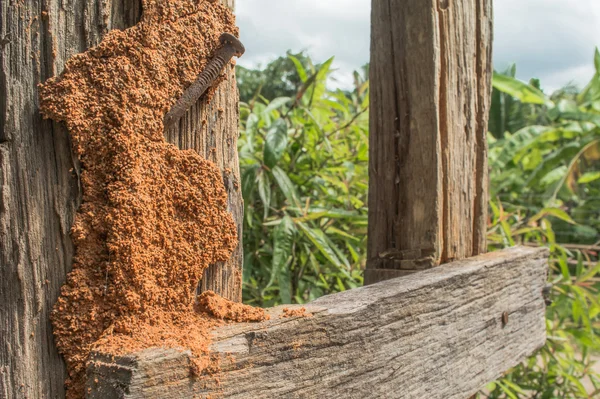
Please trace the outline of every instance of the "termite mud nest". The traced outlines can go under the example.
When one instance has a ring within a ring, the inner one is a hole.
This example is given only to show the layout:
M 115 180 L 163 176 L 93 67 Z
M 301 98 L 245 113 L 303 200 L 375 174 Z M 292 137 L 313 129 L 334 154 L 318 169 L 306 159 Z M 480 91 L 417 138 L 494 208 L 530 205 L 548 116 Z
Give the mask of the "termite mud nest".
M 197 372 L 208 366 L 209 331 L 228 316 L 237 321 L 265 319 L 264 312 L 239 305 L 229 305 L 221 298 L 208 293 L 196 304 L 195 289 L 206 267 L 229 257 L 237 244 L 236 226 L 226 207 L 227 198 L 219 168 L 192 151 L 183 151 L 164 141 L 163 117 L 175 101 L 194 80 L 216 49 L 222 32 L 238 33 L 232 12 L 221 4 L 199 0 L 145 0 L 142 21 L 128 30 L 109 32 L 99 45 L 69 60 L 62 75 L 50 79 L 40 87 L 41 111 L 45 117 L 66 123 L 82 167 L 83 200 L 71 231 L 76 250 L 72 270 L 51 315 L 57 346 L 66 359 L 69 373 L 67 383 L 69 399 L 84 397 L 85 369 L 90 351 L 98 350 L 115 355 L 155 346 L 191 349 L 196 356 L 194 366 Z M 215 311 L 229 307 L 232 312 L 224 314 Z

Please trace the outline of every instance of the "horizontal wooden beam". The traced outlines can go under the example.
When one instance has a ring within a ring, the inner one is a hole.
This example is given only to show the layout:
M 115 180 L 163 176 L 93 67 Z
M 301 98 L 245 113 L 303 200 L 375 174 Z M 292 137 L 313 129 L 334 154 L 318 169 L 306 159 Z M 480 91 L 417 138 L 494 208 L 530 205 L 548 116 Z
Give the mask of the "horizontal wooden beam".
M 133 398 L 186 398 L 211 397 L 244 398 L 341 398 L 417 398 L 464 399 L 526 358 L 545 343 L 545 307 L 543 293 L 547 275 L 548 253 L 546 249 L 518 247 L 448 264 L 416 274 L 320 298 L 305 307 L 309 315 L 283 318 L 283 307 L 270 309 L 271 321 L 255 324 L 233 324 L 217 329 L 213 334 L 212 354 L 221 358 L 219 374 L 196 377 L 190 376 L 190 352 L 167 349 L 152 349 L 116 358 L 96 353 L 88 367 L 88 397 L 94 399 Z

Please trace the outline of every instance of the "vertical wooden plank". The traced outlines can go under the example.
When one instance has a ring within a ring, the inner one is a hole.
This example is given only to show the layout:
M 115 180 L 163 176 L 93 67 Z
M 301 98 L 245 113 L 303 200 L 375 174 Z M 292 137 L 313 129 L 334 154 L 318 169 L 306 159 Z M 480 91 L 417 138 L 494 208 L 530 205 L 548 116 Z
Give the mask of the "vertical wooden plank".
M 488 111 L 490 104 L 492 19 L 490 0 L 372 0 L 370 165 L 368 264 L 364 279 L 367 284 L 411 273 L 447 262 L 476 255 L 485 251 L 485 230 L 487 215 L 487 154 L 486 139 Z
M 72 263 L 73 250 L 69 233 L 80 198 L 76 160 L 72 155 L 67 130 L 60 125 L 42 119 L 38 109 L 37 85 L 62 71 L 65 63 L 71 56 L 97 44 L 110 29 L 127 27 L 137 22 L 141 12 L 141 2 L 137 0 L 75 0 L 71 1 L 51 0 L 0 0 L 0 370 L 0 398 L 46 398 L 51 399 L 64 397 L 65 366 L 54 345 L 49 315 Z
M 230 300 L 241 302 L 242 296 L 242 274 L 243 256 L 242 237 L 243 215 L 243 201 L 241 189 L 237 141 L 239 133 L 239 94 L 236 83 L 234 66 L 229 64 L 225 72 L 226 79 L 222 82 L 210 102 L 202 97 L 198 102 L 177 125 L 164 133 L 167 140 L 182 149 L 192 149 L 221 168 L 225 185 L 228 195 L 228 206 L 237 225 L 239 243 L 228 262 L 212 265 L 205 271 L 203 279 L 199 287 L 201 291 L 211 290 Z M 220 0 L 223 5 L 234 8 L 234 0 Z

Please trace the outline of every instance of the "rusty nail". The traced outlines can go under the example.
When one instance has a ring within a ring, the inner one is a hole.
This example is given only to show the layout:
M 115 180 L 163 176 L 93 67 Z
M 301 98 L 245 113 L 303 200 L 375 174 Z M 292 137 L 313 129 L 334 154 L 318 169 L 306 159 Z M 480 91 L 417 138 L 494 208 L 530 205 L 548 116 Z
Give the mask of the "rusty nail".
M 504 311 L 502 315 L 502 324 L 504 328 L 508 323 L 509 319 L 509 315 L 508 312 Z
M 551 284 L 546 284 L 544 288 L 542 289 L 542 293 L 546 306 L 550 306 L 552 303 L 551 293 L 553 288 L 553 285 Z
M 164 121 L 165 128 L 169 127 L 178 121 L 214 83 L 221 72 L 234 56 L 240 57 L 245 51 L 243 44 L 233 35 L 229 33 L 223 33 L 219 38 L 221 46 L 216 52 L 213 58 L 209 60 L 204 70 L 200 72 L 195 82 L 190 85 L 190 86 L 177 101 L 171 109 L 165 116 Z

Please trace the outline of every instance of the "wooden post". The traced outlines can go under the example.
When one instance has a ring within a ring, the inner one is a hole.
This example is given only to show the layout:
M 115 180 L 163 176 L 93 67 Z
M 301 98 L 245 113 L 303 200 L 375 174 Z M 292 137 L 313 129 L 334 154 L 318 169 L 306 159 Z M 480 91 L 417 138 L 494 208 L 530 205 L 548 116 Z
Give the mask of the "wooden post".
M 72 264 L 73 249 L 69 234 L 81 196 L 76 158 L 72 155 L 68 133 L 62 125 L 44 119 L 39 115 L 37 85 L 52 76 L 59 74 L 70 57 L 99 43 L 109 30 L 126 28 L 137 23 L 141 15 L 141 1 L 74 0 L 67 2 L 56 0 L 30 0 L 18 1 L 0 0 L 0 325 L 0 398 L 64 398 L 65 366 L 54 345 L 49 315 Z M 222 83 L 211 104 L 202 101 L 189 113 L 176 131 L 166 132 L 167 139 L 183 148 L 192 148 L 214 161 L 223 169 L 231 210 L 238 225 L 241 239 L 242 208 L 236 143 L 238 130 L 238 99 L 233 68 L 228 66 L 228 80 Z M 203 289 L 211 289 L 233 300 L 241 300 L 241 244 L 226 265 L 212 267 L 205 274 Z M 232 8 L 234 0 L 221 0 Z
M 372 5 L 372 31 L 370 76 L 370 173 L 368 259 L 365 280 L 366 284 L 409 274 L 450 261 L 470 257 L 484 252 L 487 214 L 487 156 L 486 137 L 488 112 L 490 105 L 492 18 L 491 0 L 401 0 L 383 1 L 373 0 Z
M 225 72 L 227 79 L 222 83 L 210 102 L 202 98 L 198 102 L 177 125 L 165 132 L 166 140 L 182 149 L 192 149 L 221 168 L 226 190 L 228 194 L 228 206 L 237 226 L 239 243 L 229 260 L 223 263 L 212 265 L 205 271 L 200 287 L 200 291 L 211 290 L 230 300 L 241 302 L 242 298 L 242 276 L 243 254 L 242 237 L 243 215 L 243 201 L 241 189 L 237 141 L 239 133 L 239 96 L 235 76 L 235 69 L 232 65 L 228 65 Z M 231 8 L 235 7 L 233 0 L 220 0 L 221 3 Z
M 73 55 L 97 44 L 110 29 L 123 29 L 136 23 L 141 13 L 141 1 L 110 2 L 98 0 L 30 0 L 18 1 L 0 0 L 0 338 L 0 397 L 4 399 L 21 398 L 64 398 L 65 366 L 55 347 L 49 317 L 49 313 L 71 268 L 73 251 L 69 233 L 80 199 L 77 160 L 72 156 L 68 133 L 63 126 L 43 119 L 39 112 L 37 85 L 62 71 L 66 61 Z

